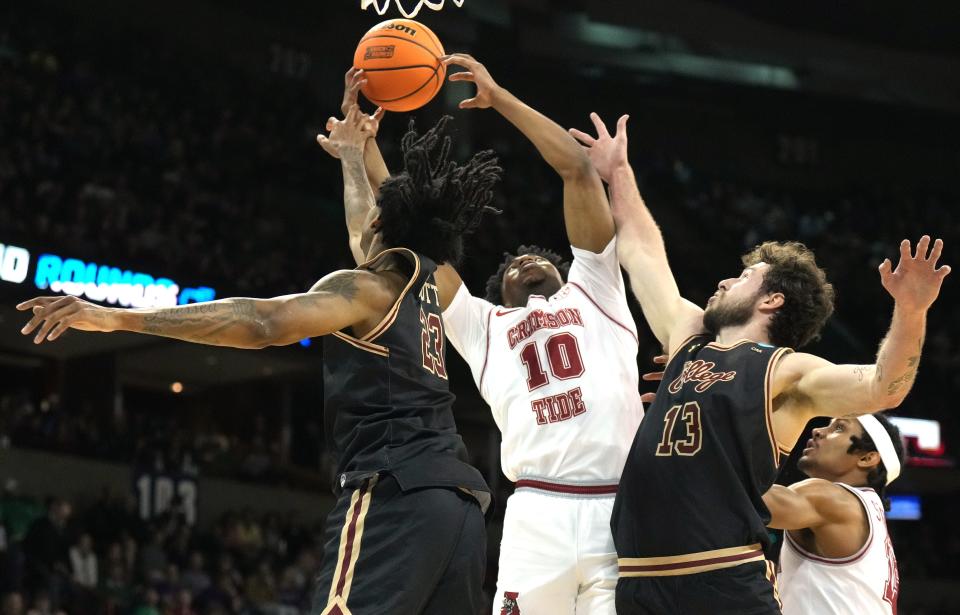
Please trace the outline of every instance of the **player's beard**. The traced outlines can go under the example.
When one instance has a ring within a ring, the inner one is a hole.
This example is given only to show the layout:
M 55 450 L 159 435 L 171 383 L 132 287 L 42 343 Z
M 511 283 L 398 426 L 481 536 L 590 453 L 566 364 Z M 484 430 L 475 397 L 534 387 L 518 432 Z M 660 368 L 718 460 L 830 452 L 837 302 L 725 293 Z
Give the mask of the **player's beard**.
M 704 328 L 713 335 L 717 335 L 725 328 L 742 326 L 748 323 L 754 314 L 754 306 L 757 296 L 755 295 L 735 303 L 716 300 L 712 306 L 708 306 L 704 312 L 703 319 Z

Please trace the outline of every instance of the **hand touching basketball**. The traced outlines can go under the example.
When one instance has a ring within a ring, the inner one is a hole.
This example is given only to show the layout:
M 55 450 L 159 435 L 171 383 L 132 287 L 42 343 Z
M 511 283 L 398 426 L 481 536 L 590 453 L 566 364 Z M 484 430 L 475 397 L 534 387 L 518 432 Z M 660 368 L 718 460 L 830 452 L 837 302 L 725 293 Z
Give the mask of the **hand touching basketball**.
M 590 117 L 597 131 L 597 137 L 595 138 L 577 129 L 569 129 L 570 134 L 584 145 L 591 160 L 600 177 L 605 181 L 609 182 L 614 170 L 619 167 L 628 164 L 626 123 L 630 116 L 624 115 L 619 118 L 615 137 L 610 135 L 604 123 L 596 113 L 591 113 Z
M 951 267 L 947 265 L 938 268 L 937 264 L 943 248 L 943 241 L 936 238 L 930 250 L 930 236 L 924 235 L 919 241 L 916 247 L 916 254 L 912 253 L 911 242 L 905 238 L 900 245 L 900 261 L 894 270 L 890 259 L 885 259 L 879 268 L 882 285 L 896 301 L 897 307 L 910 311 L 926 311 L 937 298 L 944 278 L 950 273 Z
M 462 109 L 473 108 L 483 109 L 491 107 L 502 90 L 492 77 L 484 65 L 468 54 L 456 54 L 445 55 L 442 59 L 444 66 L 448 68 L 451 64 L 467 69 L 456 73 L 449 74 L 449 81 L 467 81 L 475 83 L 477 87 L 477 92 L 475 96 L 461 101 L 458 106 Z

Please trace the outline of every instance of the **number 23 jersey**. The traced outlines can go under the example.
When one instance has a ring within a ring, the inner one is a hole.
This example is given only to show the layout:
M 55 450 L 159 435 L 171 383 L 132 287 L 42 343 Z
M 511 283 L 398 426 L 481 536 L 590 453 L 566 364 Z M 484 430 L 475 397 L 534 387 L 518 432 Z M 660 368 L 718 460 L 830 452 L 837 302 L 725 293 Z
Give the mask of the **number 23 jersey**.
M 532 295 L 524 308 L 504 308 L 472 296 L 463 285 L 443 314 L 447 337 L 469 365 L 482 397 L 489 405 L 502 436 L 501 463 L 504 474 L 513 482 L 522 477 L 540 477 L 563 481 L 617 481 L 643 413 L 638 391 L 637 332 L 626 301 L 625 287 L 613 239 L 600 254 L 576 248 L 566 284 L 550 298 Z

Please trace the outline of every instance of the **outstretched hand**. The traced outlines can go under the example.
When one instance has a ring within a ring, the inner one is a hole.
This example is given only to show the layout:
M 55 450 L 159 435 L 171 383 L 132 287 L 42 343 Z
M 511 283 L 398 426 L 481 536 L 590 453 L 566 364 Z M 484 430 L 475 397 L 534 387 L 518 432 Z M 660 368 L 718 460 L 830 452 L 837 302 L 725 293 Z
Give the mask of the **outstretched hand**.
M 598 114 L 591 112 L 590 117 L 597 131 L 596 138 L 572 127 L 569 131 L 572 136 L 584 145 L 588 155 L 601 178 L 608 183 L 615 169 L 628 164 L 627 149 L 627 137 L 626 126 L 629 115 L 624 115 L 619 118 L 615 136 L 611 136 Z
M 110 317 L 114 310 L 81 300 L 74 296 L 67 295 L 62 297 L 38 297 L 19 304 L 15 308 L 20 311 L 33 311 L 33 317 L 21 330 L 22 335 L 29 335 L 39 327 L 38 331 L 34 338 L 34 343 L 39 344 L 45 341 L 53 341 L 70 328 L 87 331 L 111 332 L 115 329 Z
M 341 104 L 341 114 L 345 117 L 352 106 L 358 104 L 358 94 L 361 89 L 367 82 L 364 70 L 352 67 L 345 73 L 344 80 L 344 92 Z
M 664 371 L 656 371 L 654 372 L 649 372 L 642 375 L 642 380 L 649 382 L 658 382 L 662 380 L 664 375 Z M 640 397 L 642 402 L 649 405 L 653 403 L 656 396 L 655 392 L 642 393 Z M 668 355 L 659 355 L 653 358 L 653 362 L 658 365 L 666 365 L 668 359 Z
M 326 136 L 320 133 L 317 137 L 317 141 L 325 151 L 335 158 L 340 158 L 343 151 L 349 148 L 357 149 L 362 153 L 366 140 L 376 136 L 383 110 L 379 106 L 373 115 L 367 115 L 359 111 L 358 105 L 354 104 L 347 111 L 343 120 L 338 120 L 332 117 L 328 119 L 326 126 L 330 134 Z
M 937 268 L 937 262 L 941 255 L 943 244 L 942 239 L 936 239 L 930 249 L 930 236 L 925 235 L 918 241 L 915 254 L 908 239 L 904 239 L 900 245 L 900 260 L 897 267 L 893 270 L 891 259 L 885 259 L 879 268 L 882 285 L 894 299 L 898 307 L 911 311 L 926 311 L 938 297 L 944 279 L 951 271 L 949 264 Z
M 455 53 L 446 55 L 441 58 L 443 64 L 447 69 L 451 65 L 456 65 L 466 70 L 450 74 L 449 81 L 466 81 L 474 83 L 477 87 L 476 96 L 461 101 L 458 106 L 462 109 L 473 108 L 491 108 L 502 89 L 494 80 L 484 65 L 468 54 Z

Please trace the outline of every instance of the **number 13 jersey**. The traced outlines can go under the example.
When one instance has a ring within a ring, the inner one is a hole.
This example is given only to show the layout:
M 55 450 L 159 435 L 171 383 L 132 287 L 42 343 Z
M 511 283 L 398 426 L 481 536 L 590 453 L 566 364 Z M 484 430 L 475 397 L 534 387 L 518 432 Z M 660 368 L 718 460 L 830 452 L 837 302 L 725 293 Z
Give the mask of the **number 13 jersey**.
M 565 285 L 550 298 L 532 295 L 524 308 L 505 308 L 471 296 L 464 285 L 443 314 L 448 338 L 469 365 L 482 397 L 489 405 L 502 436 L 501 463 L 504 474 L 513 482 L 524 476 L 575 482 L 617 482 L 643 411 L 638 391 L 637 332 L 628 307 L 614 239 L 600 254 L 573 248 L 574 259 Z

